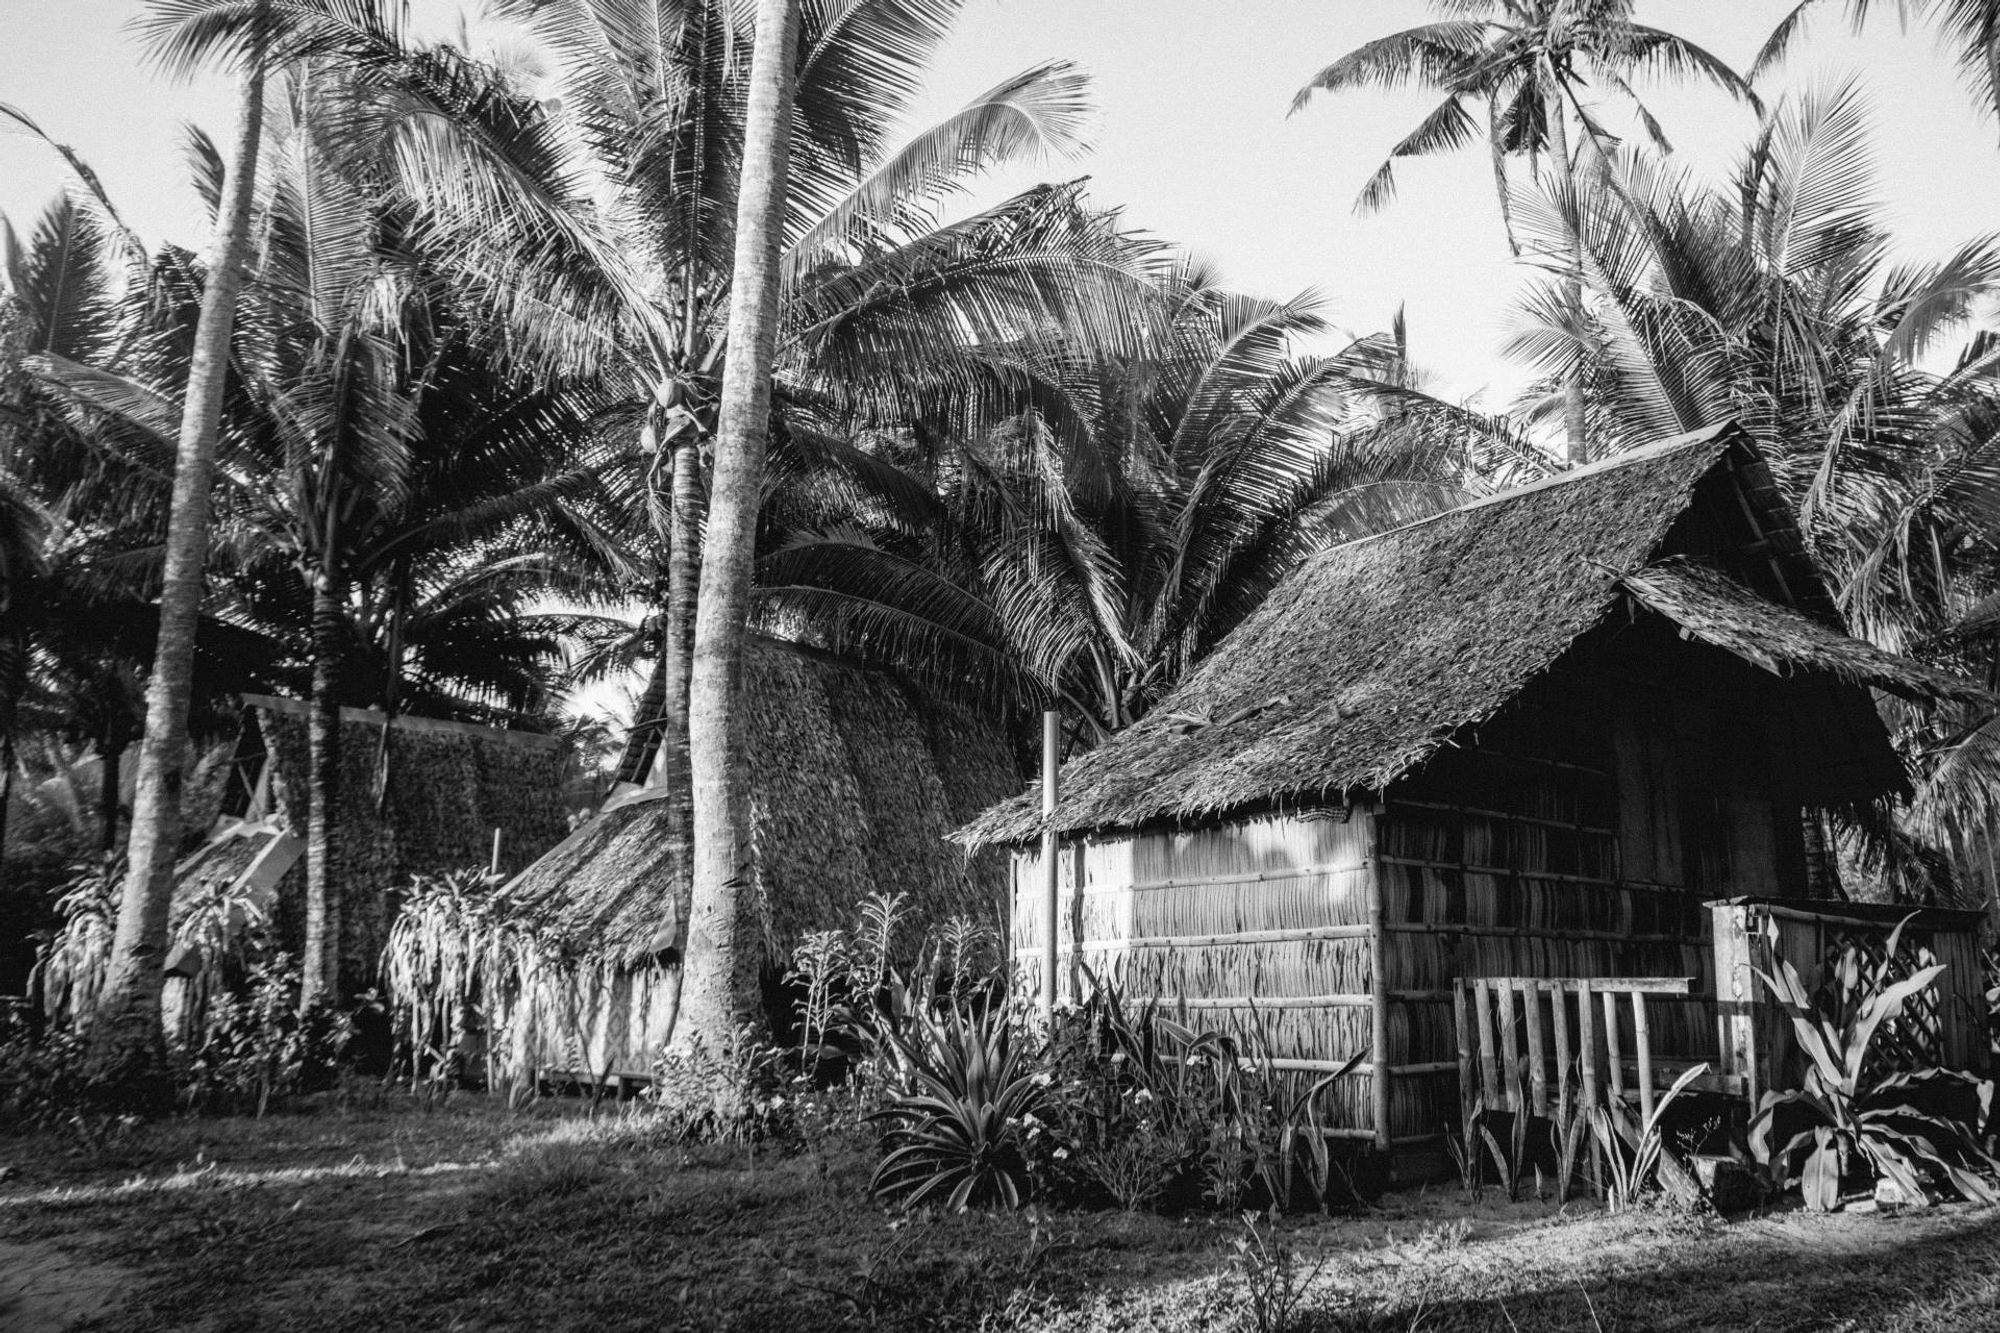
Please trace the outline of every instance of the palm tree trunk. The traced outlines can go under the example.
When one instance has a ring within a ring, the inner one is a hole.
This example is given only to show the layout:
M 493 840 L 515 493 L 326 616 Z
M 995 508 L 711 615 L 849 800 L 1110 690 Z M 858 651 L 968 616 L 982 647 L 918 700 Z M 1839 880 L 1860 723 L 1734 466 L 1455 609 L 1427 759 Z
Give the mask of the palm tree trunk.
M 100 821 L 100 850 L 107 859 L 116 852 L 122 775 L 122 755 L 127 747 L 125 743 L 106 740 L 99 745 L 100 775 L 98 809 Z
M 191 356 L 170 504 L 157 642 L 147 694 L 146 727 L 140 752 L 128 860 L 106 983 L 96 1013 L 91 1064 L 95 1076 L 141 1104 L 160 1102 L 166 1093 L 161 1006 L 174 857 L 181 830 L 180 800 L 192 687 L 195 641 L 209 528 L 209 495 L 236 308 L 245 257 L 263 113 L 264 63 L 261 43 L 249 61 Z
M 681 1009 L 674 1042 L 718 1052 L 730 1047 L 738 1023 L 752 1015 L 756 952 L 745 940 L 744 899 L 751 886 L 749 812 L 741 704 L 741 663 L 767 439 L 779 305 L 779 252 L 789 154 L 798 0 L 760 0 L 751 70 L 737 214 L 733 280 L 710 510 L 703 547 L 690 690 L 689 729 L 695 841 L 694 875 Z
M 686 923 L 692 879 L 693 835 L 688 720 L 700 559 L 701 521 L 700 453 L 692 439 L 675 450 L 670 518 L 667 601 L 661 647 L 665 692 L 659 716 L 661 720 L 654 783 L 667 789 L 670 864 L 677 878 L 672 897 L 681 921 Z
M 9 814 L 13 789 L 16 758 L 16 742 L 10 726 L 4 734 L 0 734 L 0 867 L 4 867 L 5 861 Z
M 1564 415 L 1568 462 L 1573 466 L 1589 462 L 1584 384 L 1580 373 L 1570 377 L 1564 388 Z M 1560 81 L 1552 78 L 1547 112 L 1550 152 L 1556 161 L 1560 177 L 1573 202 L 1577 200 L 1575 172 L 1567 141 L 1566 117 Z M 1573 238 L 1564 281 L 1564 300 L 1581 342 L 1584 313 L 1583 290 L 1583 257 L 1580 223 Z M 1579 370 L 1585 364 L 1579 345 Z
M 313 670 L 308 728 L 308 811 L 306 843 L 305 932 L 301 970 L 301 1012 L 320 1002 L 337 1002 L 340 995 L 341 897 L 336 850 L 340 793 L 339 661 L 341 652 L 340 605 L 332 571 L 322 570 L 314 582 L 313 625 Z

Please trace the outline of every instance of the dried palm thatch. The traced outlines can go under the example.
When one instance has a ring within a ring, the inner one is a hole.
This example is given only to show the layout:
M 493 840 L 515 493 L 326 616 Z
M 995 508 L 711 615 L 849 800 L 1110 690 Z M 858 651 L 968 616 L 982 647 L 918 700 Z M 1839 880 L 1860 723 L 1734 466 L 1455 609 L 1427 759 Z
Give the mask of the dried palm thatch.
M 1991 705 L 1993 697 L 1974 683 L 1928 667 L 1835 632 L 1790 609 L 1761 599 L 1719 571 L 1681 560 L 1658 563 L 1622 577 L 1621 585 L 1646 607 L 1674 622 L 1689 634 L 1781 676 L 1803 673 L 1822 673 L 1852 684 L 1871 686 L 1919 702 L 1957 701 Z
M 1705 640 L 1771 669 L 1821 673 L 1928 698 L 1959 697 L 1970 687 L 1841 636 L 1832 605 L 1754 448 L 1737 428 L 1725 425 L 1637 450 L 1383 534 L 1323 552 L 1296 572 L 1149 716 L 1105 745 L 1065 766 L 1054 820 L 1059 834 L 1193 823 L 1247 808 L 1310 809 L 1356 791 L 1378 791 L 1419 766 L 1463 730 L 1492 717 L 1621 604 L 1623 590 Z M 1770 605 L 1718 574 L 1691 574 L 1685 562 L 1647 569 L 1648 562 L 1675 555 L 1737 563 L 1742 549 L 1693 506 L 1697 489 L 1726 471 L 1741 487 L 1765 567 L 1802 612 Z M 1026 843 L 1042 833 L 1038 791 L 1031 790 L 985 813 L 955 836 L 970 846 Z
M 1020 784 L 1004 735 L 962 708 L 937 702 L 896 679 L 771 640 L 757 640 L 746 657 L 756 902 L 767 958 L 781 961 L 807 932 L 846 922 L 871 892 L 905 893 L 917 914 L 941 920 L 954 915 L 995 916 L 1004 895 L 1005 866 L 996 855 L 967 858 L 943 841 L 950 828 Z M 495 909 L 570 955 L 637 967 L 675 944 L 683 907 L 673 902 L 665 808 L 657 790 L 608 809 L 580 827 L 506 887 Z
M 1004 900 L 1006 868 L 998 853 L 966 857 L 944 841 L 950 829 L 1021 782 L 1003 733 L 965 710 L 933 700 L 896 679 L 776 641 L 754 639 L 745 660 L 756 918 L 767 964 L 780 967 L 805 936 L 847 923 L 871 895 L 900 895 L 914 915 L 940 922 L 957 916 L 994 921 Z M 677 946 L 686 904 L 677 903 L 665 791 L 651 790 L 612 806 L 584 824 L 498 893 L 460 951 L 503 962 L 479 987 L 488 1021 L 489 1050 L 511 1077 L 552 1070 L 593 1082 L 648 1074 L 672 1029 L 678 998 Z
M 562 794 L 568 759 L 555 737 L 346 707 L 341 712 L 340 815 L 333 854 L 342 901 L 342 968 L 351 979 L 372 976 L 394 913 L 394 894 L 414 878 L 489 863 L 499 829 L 501 868 L 525 866 L 564 836 L 567 826 Z M 307 705 L 297 700 L 248 694 L 231 789 L 250 800 L 231 813 L 250 817 L 244 824 L 229 819 L 212 840 L 182 866 L 176 902 L 192 902 L 215 876 L 236 867 L 239 879 L 264 852 L 305 830 L 308 799 Z M 303 860 L 296 861 L 277 883 L 271 919 L 281 942 L 295 950 L 303 929 Z

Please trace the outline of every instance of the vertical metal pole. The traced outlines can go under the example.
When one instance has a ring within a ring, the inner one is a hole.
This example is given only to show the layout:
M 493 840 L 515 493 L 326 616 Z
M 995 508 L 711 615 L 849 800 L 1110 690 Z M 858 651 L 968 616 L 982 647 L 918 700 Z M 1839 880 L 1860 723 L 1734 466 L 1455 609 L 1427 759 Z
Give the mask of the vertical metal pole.
M 1044 825 L 1042 848 L 1043 927 L 1046 950 L 1041 982 L 1041 1009 L 1044 1019 L 1052 1019 L 1056 1001 L 1059 960 L 1059 902 L 1058 841 L 1054 821 L 1056 807 L 1059 736 L 1059 717 L 1056 710 L 1048 709 L 1043 716 L 1042 810 Z
M 1368 903 L 1371 986 L 1371 1039 L 1373 1047 L 1370 1079 L 1376 1148 L 1386 1168 L 1390 1166 L 1393 1149 L 1391 1120 L 1392 1096 L 1391 1092 L 1389 963 L 1384 900 L 1386 869 L 1373 856 L 1371 847 L 1369 874 L 1370 894 Z

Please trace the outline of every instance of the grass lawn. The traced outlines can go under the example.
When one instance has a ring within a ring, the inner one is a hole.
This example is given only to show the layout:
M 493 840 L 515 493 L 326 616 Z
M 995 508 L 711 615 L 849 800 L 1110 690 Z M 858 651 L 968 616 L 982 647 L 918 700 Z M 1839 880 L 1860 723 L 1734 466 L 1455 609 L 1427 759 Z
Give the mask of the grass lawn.
M 574 1103 L 544 1102 L 518 1113 L 473 1096 L 427 1112 L 397 1097 L 335 1097 L 269 1119 L 172 1121 L 84 1151 L 57 1137 L 0 1138 L 0 1329 L 15 1333 L 91 1330 L 614 1330 L 984 1329 L 993 1333 L 1256 1327 L 1232 1219 L 1114 1214 L 895 1218 L 867 1199 L 868 1156 L 860 1145 L 794 1156 L 657 1143 L 640 1120 L 607 1112 L 591 1123 Z M 1279 1240 L 1311 1277 L 1295 1330 L 2000 1329 L 2000 1211 L 1955 1207 L 1901 1217 L 1784 1212 L 1723 1223 L 1660 1212 L 1609 1218 L 1576 1203 L 1561 1217 L 1541 1203 L 1467 1205 L 1456 1188 L 1392 1195 L 1377 1209 L 1286 1224 Z

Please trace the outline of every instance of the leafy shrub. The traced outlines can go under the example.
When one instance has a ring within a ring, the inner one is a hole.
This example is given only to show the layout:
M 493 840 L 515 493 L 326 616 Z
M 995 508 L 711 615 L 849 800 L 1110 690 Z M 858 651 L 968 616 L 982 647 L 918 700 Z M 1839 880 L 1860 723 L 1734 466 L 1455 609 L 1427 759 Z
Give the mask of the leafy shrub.
M 1225 1155 L 1214 1129 L 1240 1121 L 1242 1108 L 1239 1062 L 1234 1043 L 1218 1034 L 1195 1031 L 1159 1013 L 1155 1004 L 1130 1013 L 1111 987 L 1096 987 L 1087 1003 L 1059 1015 L 1042 1056 L 1049 1093 L 1037 1118 L 1038 1167 L 1049 1193 L 1079 1203 L 1098 1193 L 1130 1211 L 1169 1197 L 1185 1202 L 1207 1159 L 1212 1167 Z
M 0 1009 L 0 1125 L 24 1131 L 55 1129 L 88 1112 L 92 1104 L 91 1085 L 85 1073 L 87 1052 L 83 1040 L 70 1025 L 52 1023 L 44 1027 L 31 1022 L 29 1015 L 9 1006 Z
M 252 966 L 244 987 L 211 1001 L 201 1041 L 182 1053 L 181 1097 L 191 1111 L 264 1114 L 272 1102 L 329 1083 L 352 1031 L 348 1017 L 327 1006 L 316 1006 L 302 1015 L 299 1010 L 300 978 L 288 954 Z
M 114 857 L 77 866 L 63 887 L 55 908 L 62 923 L 41 950 L 36 972 L 45 1011 L 53 1024 L 74 1026 L 94 1012 L 107 977 L 123 875 L 122 861 Z
M 1889 1180 L 1911 1204 L 1929 1203 L 1935 1190 L 1947 1189 L 1975 1202 L 2000 1202 L 1994 1179 L 2000 1167 L 1977 1143 L 1973 1126 L 1936 1108 L 1949 1103 L 1952 1093 L 1981 1106 L 1990 1100 L 1990 1087 L 1964 1074 L 1937 1069 L 1885 1075 L 1877 1070 L 1872 1046 L 1885 1024 L 1897 1023 L 1910 999 L 1932 985 L 1945 969 L 1941 963 L 1918 967 L 1898 979 L 1894 974 L 1902 924 L 1888 938 L 1882 961 L 1865 970 L 1852 949 L 1835 972 L 1837 985 L 1819 1005 L 1789 962 L 1782 962 L 1779 975 L 1758 974 L 1789 1016 L 1808 1065 L 1803 1089 L 1766 1092 L 1751 1124 L 1750 1147 L 1781 1188 L 1797 1181 L 1808 1209 L 1828 1212 L 1837 1206 L 1844 1181 L 1856 1176 Z M 1781 1145 L 1772 1141 L 1781 1113 L 1795 1128 Z
M 992 1008 L 976 1011 L 952 1005 L 942 1014 L 923 1014 L 907 1030 L 888 1037 L 902 1066 L 902 1081 L 875 1118 L 887 1125 L 883 1155 L 871 1184 L 877 1196 L 913 1207 L 936 1202 L 953 1211 L 996 1203 L 1017 1208 L 1028 1193 L 1023 1141 L 1025 1120 L 1041 1106 L 1048 1080 L 1026 1069 L 1006 1013 Z
M 754 1025 L 741 1024 L 721 1051 L 711 1051 L 698 1043 L 688 1048 L 669 1048 L 655 1062 L 645 1097 L 658 1109 L 668 1136 L 684 1141 L 753 1143 L 783 1136 L 792 1116 L 785 1090 L 781 1052 L 759 1038 Z

